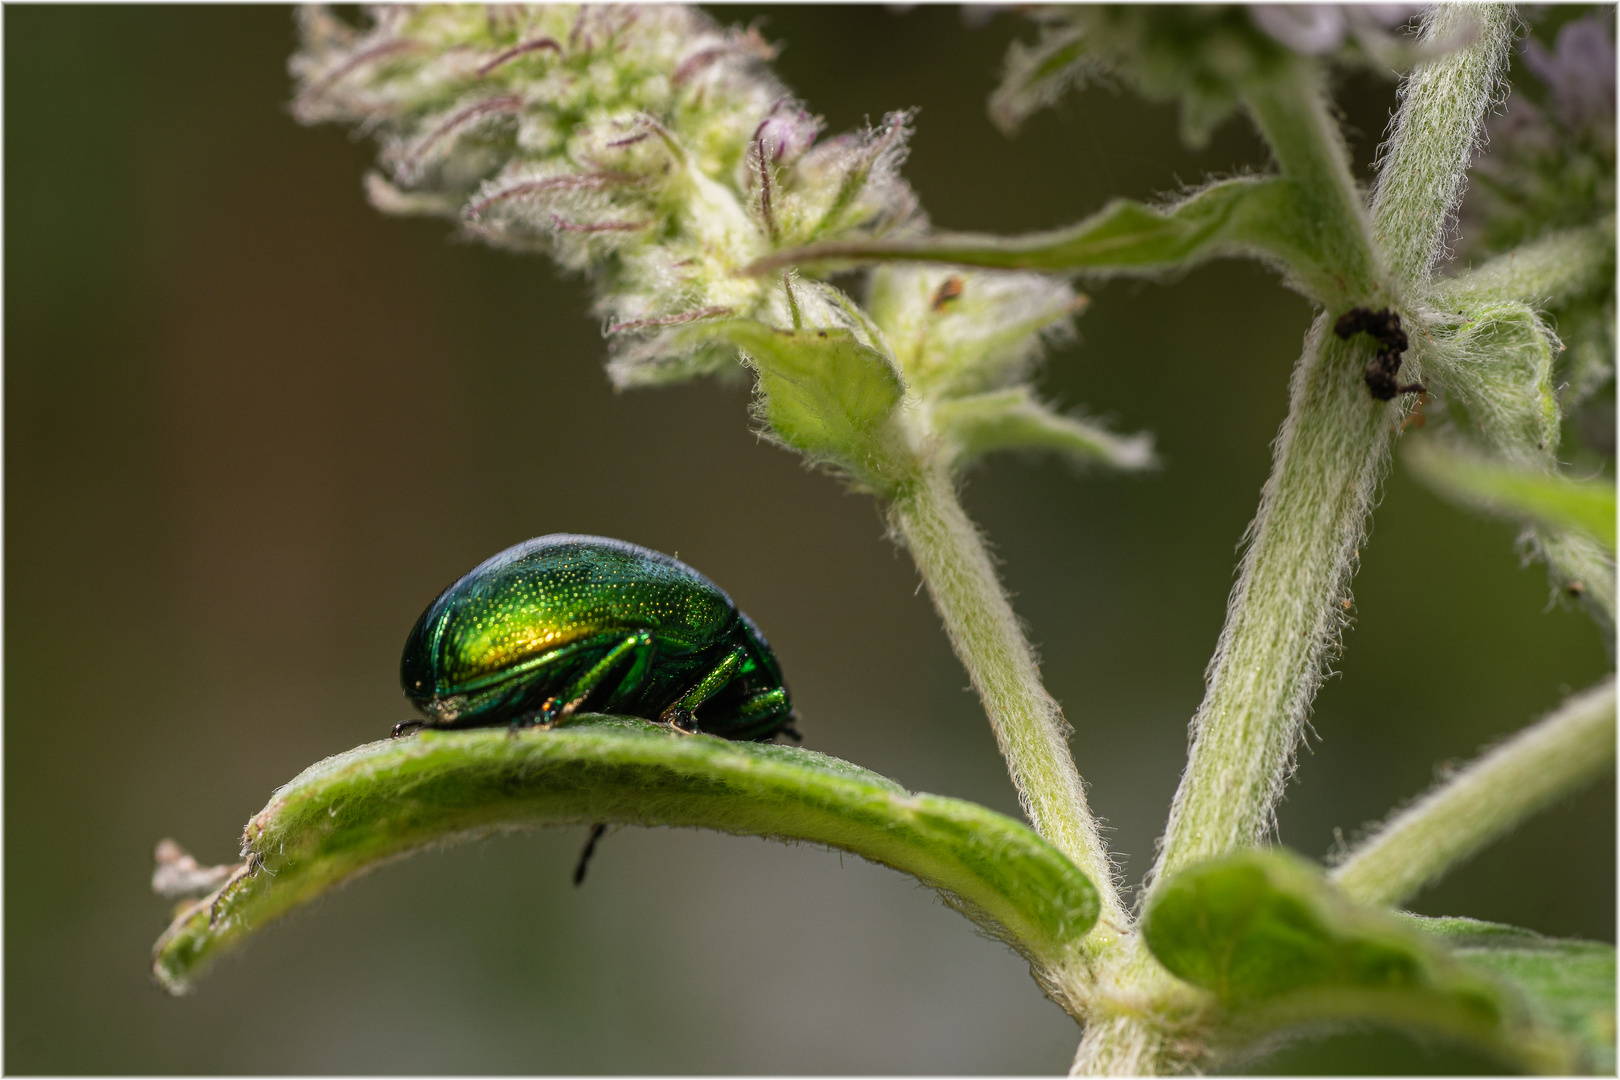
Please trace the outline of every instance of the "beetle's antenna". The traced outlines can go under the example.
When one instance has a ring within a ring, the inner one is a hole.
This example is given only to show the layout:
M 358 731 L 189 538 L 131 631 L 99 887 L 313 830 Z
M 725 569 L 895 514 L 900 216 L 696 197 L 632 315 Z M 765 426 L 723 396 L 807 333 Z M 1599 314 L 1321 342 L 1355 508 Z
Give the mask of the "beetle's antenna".
M 588 866 L 599 841 L 606 831 L 607 827 L 606 823 L 597 823 L 592 826 L 590 834 L 582 850 L 573 875 L 573 884 L 577 887 L 581 885 L 585 878 Z

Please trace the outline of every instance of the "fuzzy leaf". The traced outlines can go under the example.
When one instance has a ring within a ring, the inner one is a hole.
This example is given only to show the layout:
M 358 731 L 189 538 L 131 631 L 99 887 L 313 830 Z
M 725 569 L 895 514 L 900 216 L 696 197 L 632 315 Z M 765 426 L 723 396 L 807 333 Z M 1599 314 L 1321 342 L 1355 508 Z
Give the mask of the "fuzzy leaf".
M 1548 938 L 1529 930 L 1466 918 L 1435 918 L 1401 915 L 1408 924 L 1442 942 L 1456 959 L 1513 987 L 1528 1004 L 1540 1023 L 1558 1030 L 1580 1050 L 1576 1067 L 1583 1072 L 1613 1075 L 1616 1065 L 1616 955 L 1614 946 L 1590 941 Z
M 1282 264 L 1308 296 L 1336 297 L 1343 289 L 1331 270 L 1315 258 L 1314 228 L 1304 212 L 1296 184 L 1274 177 L 1234 179 L 1215 183 L 1175 205 L 1163 209 L 1118 199 L 1091 217 L 1069 228 L 1011 238 L 972 234 L 941 235 L 931 239 L 819 244 L 775 255 L 754 264 L 749 271 L 760 274 L 786 265 L 838 262 L 928 261 L 990 268 L 1114 275 L 1156 276 L 1222 256 L 1251 255 Z
M 860 342 L 850 330 L 835 329 L 778 330 L 754 321 L 734 320 L 714 329 L 742 350 L 759 372 L 763 416 L 778 439 L 816 460 L 834 462 L 870 481 L 885 475 L 891 465 L 886 436 L 887 421 L 899 405 L 904 392 L 900 376 L 886 355 Z
M 1422 343 L 1423 378 L 1444 397 L 1460 432 L 1469 439 L 1522 464 L 1552 464 L 1560 436 L 1560 408 L 1554 383 L 1553 362 L 1560 345 L 1536 312 L 1524 303 L 1509 301 L 1476 305 L 1456 304 L 1456 314 Z
M 1277 852 L 1250 851 L 1191 867 L 1163 886 L 1143 920 L 1144 939 L 1155 956 L 1175 975 L 1211 993 L 1220 1007 L 1217 1027 L 1224 1042 L 1248 1042 L 1287 1026 L 1377 1023 L 1448 1038 L 1482 1049 L 1504 1060 L 1539 1069 L 1557 1069 L 1568 1063 L 1568 1051 L 1556 1037 L 1530 1029 L 1515 999 L 1491 980 L 1461 967 L 1391 914 L 1353 904 L 1328 884 L 1318 868 L 1295 857 Z
M 934 428 L 952 444 L 954 465 L 961 467 L 984 454 L 1006 450 L 1045 450 L 1059 453 L 1082 465 L 1103 465 L 1124 470 L 1143 470 L 1155 465 L 1151 435 L 1118 436 L 1095 422 L 1058 414 L 1036 399 L 1026 386 L 1005 391 L 949 400 L 934 407 Z
M 1612 554 L 1616 543 L 1616 494 L 1613 480 L 1578 480 L 1537 469 L 1526 469 L 1461 453 L 1436 441 L 1430 440 L 1410 446 L 1406 455 L 1408 465 L 1419 478 L 1445 497 L 1492 513 L 1560 528 L 1576 528 L 1603 542 Z
M 244 831 L 244 864 L 220 890 L 180 913 L 153 949 L 155 977 L 172 992 L 183 993 L 207 963 L 279 915 L 401 854 L 520 828 L 595 822 L 704 827 L 732 833 L 825 844 L 909 873 L 941 890 L 949 902 L 1039 964 L 1059 963 L 1098 917 L 1098 897 L 1089 880 L 1067 858 L 1023 824 L 974 804 L 927 794 L 912 795 L 886 778 L 840 760 L 798 748 L 675 734 L 642 719 L 590 716 L 552 730 L 431 732 L 369 744 L 319 762 L 277 792 Z

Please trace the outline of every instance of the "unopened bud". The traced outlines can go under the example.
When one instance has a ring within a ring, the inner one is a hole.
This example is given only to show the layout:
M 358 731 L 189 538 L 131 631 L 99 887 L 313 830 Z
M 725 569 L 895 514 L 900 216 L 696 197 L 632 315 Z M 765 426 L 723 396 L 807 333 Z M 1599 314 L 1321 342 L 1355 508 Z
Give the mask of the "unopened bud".
M 775 164 L 788 165 L 794 162 L 813 145 L 823 125 L 821 119 L 810 114 L 797 102 L 790 98 L 781 98 L 775 102 L 769 114 L 759 123 L 752 140 L 760 147 L 761 158 Z

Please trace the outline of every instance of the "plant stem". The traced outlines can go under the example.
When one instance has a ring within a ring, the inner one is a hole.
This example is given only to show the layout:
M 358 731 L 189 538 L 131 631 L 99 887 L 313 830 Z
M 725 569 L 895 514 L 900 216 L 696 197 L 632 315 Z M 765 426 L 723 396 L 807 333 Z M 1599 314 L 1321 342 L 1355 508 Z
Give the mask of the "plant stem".
M 1110 948 L 1129 921 L 1116 887 L 1107 851 L 1086 801 L 1082 784 L 1068 747 L 1063 714 L 1042 683 L 1033 652 L 1001 586 L 983 541 L 959 503 L 953 484 L 941 466 L 928 461 L 894 494 L 889 513 L 922 575 L 956 652 L 980 697 L 1026 813 L 1038 832 L 1066 855 L 1092 880 L 1101 900 L 1101 915 L 1087 942 L 1092 956 Z
M 1177 792 L 1152 885 L 1195 862 L 1256 842 L 1272 821 L 1273 808 L 1292 767 L 1294 745 L 1321 678 L 1326 653 L 1336 643 L 1365 521 L 1387 460 L 1401 406 L 1371 400 L 1360 376 L 1364 350 L 1331 336 L 1332 309 L 1317 316 L 1292 382 L 1291 401 L 1211 670 L 1205 699 L 1194 719 L 1189 764 Z M 1251 88 L 1244 100 L 1282 169 L 1316 208 L 1320 246 L 1343 271 L 1344 301 L 1375 307 L 1427 277 L 1462 189 L 1463 172 L 1496 84 L 1513 23 L 1505 9 L 1446 5 L 1427 18 L 1423 40 L 1434 43 L 1478 9 L 1479 32 L 1472 44 L 1419 66 L 1404 85 L 1394 134 L 1384 156 L 1372 232 L 1392 244 L 1386 255 L 1396 281 L 1384 278 L 1343 145 L 1326 107 L 1317 69 L 1298 62 L 1286 75 Z
M 1534 530 L 1535 543 L 1547 561 L 1554 582 L 1568 595 L 1577 597 L 1579 603 L 1594 619 L 1605 634 L 1612 663 L 1615 648 L 1616 582 L 1614 551 L 1580 530 L 1551 527 L 1539 527 Z
M 1374 300 L 1381 277 L 1361 195 L 1351 175 L 1348 151 L 1327 104 L 1320 67 L 1297 59 L 1281 76 L 1252 86 L 1243 98 L 1251 116 L 1266 141 L 1284 177 L 1296 183 L 1304 205 L 1304 216 L 1313 228 L 1308 244 L 1319 263 L 1332 269 L 1338 288 L 1335 294 L 1316 298 L 1332 308 Z
M 1516 827 L 1523 820 L 1602 775 L 1615 761 L 1616 693 L 1613 678 L 1570 699 L 1547 717 L 1496 747 L 1410 806 L 1360 845 L 1332 872 L 1332 878 L 1352 899 L 1396 905 Z
M 1155 884 L 1190 864 L 1255 842 L 1271 822 L 1272 808 L 1289 773 L 1302 722 L 1321 679 L 1324 655 L 1336 640 L 1344 614 L 1339 604 L 1348 583 L 1376 485 L 1387 464 L 1394 408 L 1371 399 L 1362 378 L 1363 350 L 1330 334 L 1331 314 L 1323 312 L 1310 331 L 1292 381 L 1290 409 L 1278 439 L 1273 470 L 1265 488 L 1209 676 L 1207 694 L 1193 721 L 1188 765 L 1175 799 L 1153 878 Z M 1317 242 L 1333 253 L 1348 296 L 1363 304 L 1377 303 L 1377 261 L 1342 142 L 1331 122 L 1315 70 L 1300 63 L 1288 76 L 1251 91 L 1246 101 L 1286 175 L 1300 184 L 1320 229 Z
M 1553 233 L 1522 245 L 1467 272 L 1436 283 L 1437 302 L 1443 307 L 1513 300 L 1546 306 L 1613 281 L 1613 221 L 1596 226 L 1585 226 Z
M 1180 1074 L 1189 1071 L 1204 1050 L 1197 1033 L 1207 1001 L 1202 994 L 1169 974 L 1150 953 L 1139 934 L 1135 934 L 1095 975 L 1085 1002 L 1086 1027 L 1070 1070 L 1072 1076 L 1136 1076 Z
M 1324 655 L 1335 642 L 1344 619 L 1344 599 L 1378 480 L 1387 466 L 1396 408 L 1371 399 L 1362 377 L 1362 359 L 1354 346 L 1333 336 L 1325 312 L 1315 320 L 1293 379 L 1290 411 L 1279 438 L 1273 474 L 1268 479 L 1212 668 L 1206 696 L 1194 720 L 1189 764 L 1174 802 L 1154 885 L 1189 865 L 1256 842 L 1270 824 L 1273 806 L 1288 776 L 1302 723 L 1322 677 Z
M 1516 22 L 1509 4 L 1448 4 L 1437 5 L 1425 18 L 1418 44 L 1432 46 L 1474 30 L 1473 42 L 1415 68 L 1400 87 L 1401 102 L 1389 142 L 1384 147 L 1373 205 L 1374 235 L 1389 264 L 1412 286 L 1427 286 L 1433 267 L 1446 251 L 1446 235 L 1466 182 L 1466 171 L 1478 142 L 1487 110 L 1499 93 Z

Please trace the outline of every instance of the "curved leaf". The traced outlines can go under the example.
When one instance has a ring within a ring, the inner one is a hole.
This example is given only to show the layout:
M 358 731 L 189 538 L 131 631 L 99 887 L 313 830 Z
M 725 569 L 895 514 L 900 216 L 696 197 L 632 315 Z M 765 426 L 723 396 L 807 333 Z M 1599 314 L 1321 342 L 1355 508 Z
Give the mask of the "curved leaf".
M 1602 542 L 1612 554 L 1616 543 L 1616 488 L 1612 480 L 1578 480 L 1537 469 L 1520 468 L 1460 453 L 1433 442 L 1413 445 L 1407 452 L 1407 464 L 1420 479 L 1446 497 L 1497 514 L 1559 528 L 1577 528 Z
M 1435 319 L 1433 332 L 1420 331 L 1419 339 L 1423 378 L 1445 399 L 1460 432 L 1473 441 L 1522 464 L 1550 465 L 1556 460 L 1561 418 L 1554 373 L 1554 356 L 1561 346 L 1543 319 L 1530 307 L 1514 300 L 1461 308 L 1457 314 Z
M 749 273 L 762 273 L 789 265 L 829 262 L 927 261 L 991 268 L 1117 275 L 1157 275 L 1223 256 L 1252 255 L 1283 264 L 1309 296 L 1322 300 L 1339 299 L 1346 285 L 1317 258 L 1316 227 L 1302 207 L 1298 186 L 1288 179 L 1243 177 L 1214 183 L 1164 210 L 1130 200 L 1115 200 L 1090 218 L 1068 228 L 1010 238 L 973 234 L 947 234 L 925 239 L 818 244 L 777 254 L 751 265 Z
M 1579 1070 L 1596 1074 L 1614 1074 L 1616 1067 L 1616 951 L 1613 945 L 1582 940 L 1549 938 L 1521 928 L 1465 918 L 1434 918 L 1402 914 L 1404 922 L 1443 942 L 1453 956 L 1513 987 L 1528 1004 L 1541 1023 L 1559 1030 L 1580 1049 Z
M 1555 1072 L 1571 1063 L 1562 1039 L 1533 1026 L 1512 994 L 1493 981 L 1457 963 L 1390 913 L 1354 904 L 1327 883 L 1318 867 L 1281 852 L 1250 851 L 1193 866 L 1164 885 L 1143 920 L 1143 937 L 1151 951 L 1173 974 L 1211 993 L 1217 1003 L 1216 1034 L 1222 1042 L 1252 1042 L 1280 1029 L 1306 1025 L 1326 1027 L 1376 1023 L 1455 1040 L 1520 1066 Z
M 832 757 L 797 748 L 673 734 L 665 727 L 632 718 L 590 716 L 553 730 L 421 732 L 413 737 L 367 744 L 317 763 L 277 792 L 244 831 L 243 865 L 220 890 L 179 913 L 153 950 L 157 981 L 179 994 L 208 962 L 277 916 L 384 862 L 416 850 L 539 825 L 599 822 L 703 827 L 733 833 L 826 844 L 909 873 L 944 892 L 948 901 L 1040 965 L 1057 965 L 1097 918 L 1098 897 L 1090 881 L 1065 856 L 1019 822 L 971 803 L 927 794 L 912 795 L 890 780 Z

